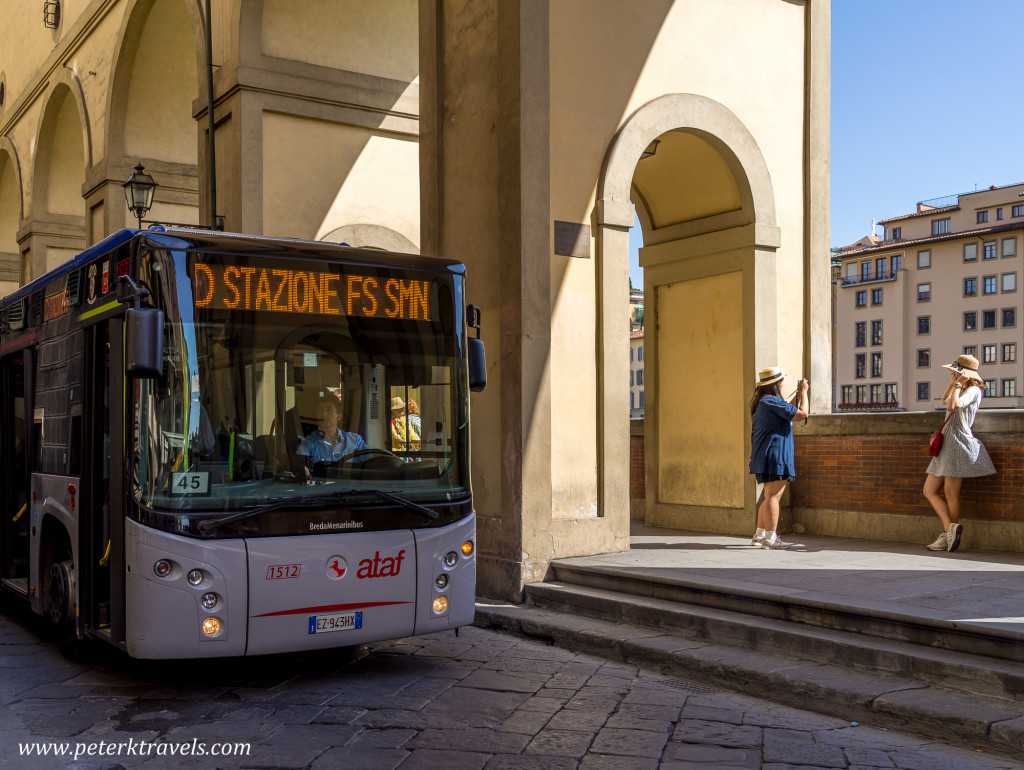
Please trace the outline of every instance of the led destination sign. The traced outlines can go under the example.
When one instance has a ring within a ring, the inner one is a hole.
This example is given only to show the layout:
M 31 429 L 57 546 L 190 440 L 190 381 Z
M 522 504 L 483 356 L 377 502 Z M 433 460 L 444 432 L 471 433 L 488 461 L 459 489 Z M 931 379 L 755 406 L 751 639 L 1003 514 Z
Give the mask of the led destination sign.
M 194 297 L 197 308 L 357 316 L 409 320 L 431 320 L 431 281 L 247 266 L 195 264 L 194 268 Z

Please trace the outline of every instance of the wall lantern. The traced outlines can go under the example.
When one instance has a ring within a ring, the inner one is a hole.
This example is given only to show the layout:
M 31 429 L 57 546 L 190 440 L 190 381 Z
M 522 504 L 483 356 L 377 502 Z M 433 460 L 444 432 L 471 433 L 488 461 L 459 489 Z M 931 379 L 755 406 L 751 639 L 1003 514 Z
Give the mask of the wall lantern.
M 54 29 L 58 29 L 60 22 L 60 4 L 59 0 L 47 0 L 43 3 L 44 17 L 44 24 L 47 28 Z
M 640 159 L 645 159 L 654 156 L 656 152 L 657 146 L 661 141 L 655 138 L 641 154 Z
M 152 177 L 146 173 L 143 165 L 139 163 L 123 185 L 128 208 L 139 219 L 139 229 L 142 229 L 142 219 L 149 211 L 152 205 L 155 190 L 158 185 Z

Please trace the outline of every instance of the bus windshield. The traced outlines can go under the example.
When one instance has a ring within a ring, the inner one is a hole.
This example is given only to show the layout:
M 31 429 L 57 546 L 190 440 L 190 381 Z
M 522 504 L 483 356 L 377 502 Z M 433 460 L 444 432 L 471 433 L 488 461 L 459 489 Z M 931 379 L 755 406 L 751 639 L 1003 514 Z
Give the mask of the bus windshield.
M 238 511 L 296 500 L 299 505 L 344 498 L 346 507 L 381 503 L 380 491 L 420 504 L 446 503 L 466 498 L 467 406 L 455 299 L 461 278 L 445 270 L 307 261 L 275 255 L 228 254 L 168 249 L 142 253 L 138 273 L 165 314 L 163 377 L 135 381 L 133 490 L 137 501 L 147 508 L 177 513 Z

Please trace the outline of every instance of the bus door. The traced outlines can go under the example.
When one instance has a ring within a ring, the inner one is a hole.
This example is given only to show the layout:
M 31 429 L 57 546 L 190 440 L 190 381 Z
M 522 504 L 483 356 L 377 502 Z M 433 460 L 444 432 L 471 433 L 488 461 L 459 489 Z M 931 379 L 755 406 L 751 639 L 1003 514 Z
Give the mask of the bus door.
M 29 440 L 25 381 L 26 363 L 31 357 L 31 351 L 23 351 L 0 359 L 0 458 L 5 458 L 0 464 L 0 578 L 5 586 L 27 597 L 28 589 L 30 512 L 28 508 L 29 468 Z
M 79 537 L 80 555 L 78 570 L 83 628 L 111 641 L 117 640 L 111 636 L 113 587 L 121 581 L 113 579 L 124 548 L 118 536 L 121 530 L 112 519 L 112 511 L 120 510 L 111 496 L 111 452 L 112 448 L 110 366 L 111 357 L 110 322 L 105 321 L 85 329 L 84 399 L 82 419 L 83 429 L 71 437 L 81 455 L 82 506 Z

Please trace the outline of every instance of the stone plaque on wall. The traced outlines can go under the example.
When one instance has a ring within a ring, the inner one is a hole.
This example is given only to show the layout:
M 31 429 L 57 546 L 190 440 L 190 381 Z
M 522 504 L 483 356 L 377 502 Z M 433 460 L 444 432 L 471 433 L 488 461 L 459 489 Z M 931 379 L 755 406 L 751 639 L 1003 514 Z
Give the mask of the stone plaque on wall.
M 590 240 L 591 236 L 591 230 L 590 226 L 570 222 L 555 220 L 554 225 L 554 251 L 556 255 L 573 257 L 590 258 L 591 254 Z

